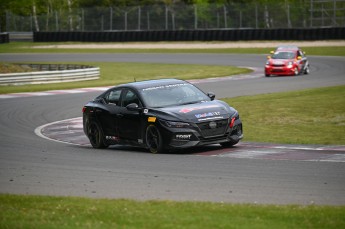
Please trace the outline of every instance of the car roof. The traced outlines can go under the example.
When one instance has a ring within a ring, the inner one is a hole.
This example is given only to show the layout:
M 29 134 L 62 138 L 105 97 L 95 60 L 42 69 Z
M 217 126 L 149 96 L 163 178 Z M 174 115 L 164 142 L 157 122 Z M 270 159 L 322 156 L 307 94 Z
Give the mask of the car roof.
M 276 50 L 277 51 L 296 51 L 301 49 L 297 46 L 293 45 L 281 45 L 283 46 L 278 46 Z
M 186 81 L 177 79 L 160 79 L 156 80 L 149 80 L 134 82 L 129 83 L 120 85 L 117 87 L 129 87 L 138 89 L 142 89 L 150 87 L 155 87 L 164 85 L 175 84 L 187 83 Z

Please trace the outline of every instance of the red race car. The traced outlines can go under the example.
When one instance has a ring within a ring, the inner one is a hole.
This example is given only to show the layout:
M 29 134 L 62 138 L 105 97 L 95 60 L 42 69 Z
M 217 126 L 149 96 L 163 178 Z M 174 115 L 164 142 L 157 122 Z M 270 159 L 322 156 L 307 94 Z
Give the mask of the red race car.
M 275 51 L 271 51 L 272 55 L 268 56 L 267 59 L 268 59 L 265 66 L 265 76 L 268 77 L 272 75 L 289 75 L 294 76 L 298 75 L 302 73 L 309 74 L 310 70 L 309 62 L 305 54 L 301 49 L 296 46 L 279 46 Z

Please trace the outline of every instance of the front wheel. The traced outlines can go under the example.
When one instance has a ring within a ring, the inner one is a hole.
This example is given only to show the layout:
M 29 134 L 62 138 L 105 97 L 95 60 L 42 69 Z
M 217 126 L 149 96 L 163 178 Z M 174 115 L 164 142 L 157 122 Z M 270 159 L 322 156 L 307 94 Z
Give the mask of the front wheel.
M 294 74 L 296 77 L 299 73 L 299 71 L 297 67 L 294 69 Z
M 93 148 L 99 149 L 103 149 L 108 147 L 107 143 L 106 145 L 105 142 L 104 135 L 102 130 L 99 124 L 95 122 L 91 122 L 88 128 L 88 137 Z
M 310 72 L 309 64 L 308 66 L 307 64 L 304 70 L 304 74 L 309 74 Z
M 151 153 L 162 153 L 163 151 L 163 140 L 160 132 L 156 126 L 154 125 L 149 125 L 146 130 L 146 144 L 148 148 Z

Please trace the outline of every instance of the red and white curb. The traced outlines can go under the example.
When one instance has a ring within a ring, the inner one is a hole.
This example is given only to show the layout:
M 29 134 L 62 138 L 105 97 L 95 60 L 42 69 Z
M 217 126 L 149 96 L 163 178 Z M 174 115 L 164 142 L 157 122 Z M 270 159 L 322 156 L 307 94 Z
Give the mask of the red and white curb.
M 220 157 L 225 158 L 241 158 L 254 159 L 277 160 L 309 161 L 320 162 L 345 162 L 345 145 L 334 146 L 318 145 L 282 145 L 266 143 L 256 143 L 240 142 L 239 144 L 231 148 L 222 148 L 216 145 L 208 146 L 190 151 L 192 155 Z M 49 140 L 86 147 L 91 147 L 88 139 L 83 131 L 82 117 L 69 119 L 51 123 L 38 127 L 35 130 L 36 135 Z

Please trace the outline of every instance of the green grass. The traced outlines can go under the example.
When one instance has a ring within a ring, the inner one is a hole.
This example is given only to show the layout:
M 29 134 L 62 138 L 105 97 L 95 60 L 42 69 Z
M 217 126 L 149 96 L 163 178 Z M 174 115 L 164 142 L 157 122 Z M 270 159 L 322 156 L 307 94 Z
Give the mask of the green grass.
M 0 74 L 14 73 L 29 72 L 33 71 L 34 70 L 29 67 L 25 67 L 9 63 L 1 63 L 0 61 Z
M 291 205 L 287 206 L 242 204 L 234 204 L 199 202 L 146 201 L 142 202 L 132 200 L 94 199 L 67 197 L 27 196 L 9 195 L 1 194 L 0 199 L 0 228 L 52 228 L 93 228 L 167 228 L 250 228 L 345 228 L 345 206 L 334 207 L 326 206 L 299 206 Z
M 82 64 L 100 67 L 101 77 L 99 80 L 75 82 L 71 83 L 48 84 L 36 85 L 10 86 L 0 86 L 0 94 L 20 92 L 30 92 L 51 90 L 66 89 L 89 87 L 108 86 L 117 85 L 123 83 L 152 79 L 170 78 L 189 79 L 200 79 L 214 77 L 220 77 L 252 72 L 249 69 L 227 66 L 202 65 L 164 64 L 134 63 L 108 63 L 104 62 L 100 63 L 95 63 L 83 62 L 74 64 Z M 69 62 L 70 65 L 74 63 Z
M 305 90 L 292 92 L 268 94 L 253 96 L 249 96 L 226 99 L 224 100 L 237 109 L 244 124 L 244 129 L 245 141 L 286 143 L 297 144 L 334 144 L 345 145 L 345 85 L 340 86 Z
M 152 201 L 142 202 L 131 200 L 92 199 L 71 197 L 25 196 L 0 194 L 0 228 L 132 228 L 283 228 L 345 228 L 345 206 L 334 207 L 328 206 L 301 206 L 291 205 L 287 206 L 194 202 Z M 339 86 L 293 92 L 241 97 L 225 99 L 240 112 L 244 127 L 246 141 L 254 141 L 309 144 L 345 144 L 345 86 Z M 35 86 L 0 87 L 0 93 L 76 88 L 81 87 L 113 85 L 130 81 L 134 78 L 138 80 L 167 77 L 190 78 L 203 78 L 212 77 L 213 73 L 220 76 L 238 73 L 238 69 L 226 68 L 214 66 L 182 65 L 166 65 L 127 63 L 82 63 L 101 67 L 102 79 L 97 81 Z M 188 53 L 268 53 L 271 49 L 179 50 L 78 50 L 74 49 L 66 50 L 49 49 L 45 50 L 35 50 L 28 48 L 22 49 L 23 43 L 12 43 L 0 45 L 0 53 L 62 52 L 67 53 L 97 52 L 114 53 L 130 52 L 137 53 L 141 52 Z M 303 49 L 310 55 L 321 55 L 344 56 L 345 47 L 315 47 Z M 146 70 L 145 74 L 136 73 Z M 134 72 L 133 69 L 141 69 Z
M 51 45 L 68 44 L 95 44 L 93 43 L 74 43 L 68 42 L 60 43 L 56 42 L 46 43 L 20 42 L 10 42 L 12 43 L 0 44 L 0 53 L 209 53 L 232 54 L 269 54 L 270 51 L 275 49 L 274 45 L 270 48 L 236 48 L 202 49 L 78 49 L 74 48 L 68 49 L 46 48 L 33 48 L 33 46 Z M 345 46 L 333 47 L 305 47 L 301 46 L 305 52 L 309 55 L 336 56 L 345 56 Z M 101 42 L 96 44 L 102 44 Z M 105 44 L 111 44 L 110 42 Z

